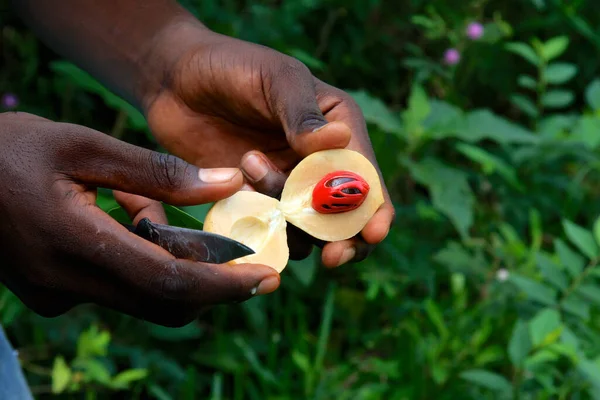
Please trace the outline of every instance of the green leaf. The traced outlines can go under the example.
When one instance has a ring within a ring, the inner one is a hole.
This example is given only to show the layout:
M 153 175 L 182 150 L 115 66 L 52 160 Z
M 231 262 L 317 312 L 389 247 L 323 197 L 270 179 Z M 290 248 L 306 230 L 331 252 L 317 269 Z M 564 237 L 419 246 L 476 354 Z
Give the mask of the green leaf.
M 505 45 L 505 49 L 511 52 L 520 56 L 527 61 L 535 66 L 539 66 L 541 62 L 539 57 L 534 50 L 534 49 L 525 43 L 519 42 L 512 42 Z
M 107 214 L 118 222 L 124 224 L 131 224 L 132 222 L 131 218 L 129 216 L 125 210 L 121 206 L 117 205 L 117 206 L 107 211 Z
M 600 365 L 597 363 L 590 360 L 584 359 L 579 362 L 576 366 L 579 371 L 585 376 L 590 383 L 597 387 L 600 387 Z
M 550 90 L 542 96 L 542 103 L 545 107 L 552 108 L 562 108 L 567 106 L 571 104 L 574 100 L 574 96 L 572 92 L 564 90 Z
M 586 262 L 583 256 L 576 252 L 571 249 L 566 243 L 559 239 L 555 239 L 554 244 L 555 249 L 559 256 L 561 263 L 573 278 L 578 277 L 584 269 Z
M 542 47 L 542 55 L 545 60 L 549 61 L 562 55 L 567 49 L 569 44 L 569 40 L 568 36 L 559 36 L 551 39 L 544 43 Z
M 562 333 L 561 338 L 561 343 L 566 346 L 567 346 L 572 349 L 575 353 L 579 353 L 581 348 L 578 337 L 567 327 L 569 326 L 565 326 Z
M 273 372 L 263 366 L 257 354 L 255 349 L 248 343 L 244 337 L 240 335 L 236 335 L 234 338 L 234 342 L 242 352 L 243 355 L 249 367 L 261 380 L 274 386 L 278 386 L 279 382 L 273 374 Z
M 573 346 L 563 343 L 556 342 L 546 347 L 546 349 L 557 354 L 570 358 L 572 362 L 577 362 L 578 358 L 577 352 Z
M 425 302 L 424 307 L 426 313 L 430 320 L 434 325 L 438 331 L 439 334 L 444 338 L 449 335 L 449 331 L 444 321 L 443 316 L 439 308 L 435 302 L 431 299 L 427 299 Z
M 464 112 L 459 108 L 454 105 L 447 102 L 435 99 L 430 99 L 428 100 L 431 111 L 422 124 L 423 128 L 427 131 L 427 136 L 437 139 L 441 139 L 447 137 L 452 137 L 460 133 L 463 128 L 465 116 Z
M 57 356 L 54 361 L 52 372 L 52 393 L 57 394 L 62 393 L 67 387 L 71 379 L 72 374 L 71 370 L 67 364 L 62 356 Z
M 536 254 L 536 263 L 545 280 L 561 291 L 567 289 L 569 281 L 566 275 L 561 271 L 561 267 L 555 263 L 552 259 L 543 253 Z
M 546 305 L 555 305 L 556 301 L 557 291 L 541 283 L 515 273 L 511 273 L 509 277 L 510 281 L 514 283 L 521 291 L 525 293 L 527 297 Z
M 84 374 L 86 381 L 91 382 L 97 382 L 103 384 L 110 385 L 110 373 L 106 366 L 100 361 L 96 359 L 91 358 L 89 359 L 77 359 L 77 367 L 84 369 Z
M 553 140 L 566 136 L 579 119 L 579 116 L 573 115 L 555 114 L 542 118 L 539 122 L 538 130 L 539 134 L 545 138 Z
M 518 84 L 522 87 L 528 89 L 535 90 L 537 87 L 537 81 L 532 77 L 528 75 L 518 75 Z
M 179 227 L 198 230 L 203 230 L 203 223 L 184 211 L 176 207 L 167 204 L 163 204 L 163 208 L 167 217 L 169 225 Z M 131 224 L 131 220 L 125 210 L 122 207 L 118 206 L 108 211 L 108 214 L 118 222 L 127 224 Z
M 594 150 L 600 146 L 600 117 L 593 115 L 582 115 L 577 121 L 571 132 L 571 133 L 567 140 L 578 143 L 581 143 L 589 149 Z
M 571 80 L 577 73 L 578 69 L 576 65 L 568 63 L 552 63 L 546 68 L 545 73 L 545 80 L 550 84 L 555 84 L 557 85 L 565 83 Z
M 448 217 L 463 238 L 468 236 L 468 231 L 473 222 L 473 210 L 475 198 L 469 185 L 466 174 L 459 170 L 445 165 L 434 159 L 425 159 L 419 163 L 407 162 L 409 168 L 414 179 L 421 184 L 428 187 L 432 203 L 434 207 Z
M 402 117 L 406 134 L 413 136 L 418 136 L 424 132 L 423 123 L 431 112 L 431 109 L 426 91 L 424 89 L 421 85 L 415 84 L 412 88 L 408 101 L 408 108 L 402 113 Z
M 169 225 L 185 228 L 199 230 L 203 230 L 203 223 L 191 215 L 180 209 L 176 207 L 167 204 L 163 204 L 164 209 L 169 223 Z
M 524 367 L 529 370 L 533 370 L 545 364 L 551 363 L 559 359 L 559 355 L 556 353 L 547 349 L 542 349 L 529 356 L 524 363 Z
M 314 249 L 307 258 L 298 261 L 290 260 L 287 267 L 301 284 L 307 287 L 311 285 L 313 281 L 319 266 L 320 258 L 320 253 Z
M 518 108 L 528 116 L 534 118 L 538 116 L 539 112 L 535 104 L 528 98 L 519 94 L 515 94 L 509 97 L 512 104 Z
M 600 79 L 594 79 L 588 86 L 585 91 L 585 97 L 588 105 L 591 109 L 595 111 L 600 110 Z
M 463 143 L 460 143 L 456 145 L 457 150 L 472 160 L 478 163 L 482 166 L 484 173 L 488 174 L 497 173 L 513 186 L 519 189 L 523 188 L 517 177 L 516 170 L 509 165 L 503 160 L 491 154 L 479 147 Z
M 599 249 L 591 232 L 572 222 L 567 220 L 562 220 L 563 227 L 568 238 L 580 251 L 590 259 L 595 259 L 599 253 Z
M 431 110 L 429 102 L 428 96 L 424 88 L 420 84 L 415 84 L 412 89 L 411 93 L 408 100 L 408 109 L 405 111 L 410 114 L 412 119 L 420 123 L 429 115 Z
M 508 346 L 508 354 L 514 366 L 519 366 L 526 358 L 532 347 L 531 340 L 529 334 L 528 322 L 519 319 L 514 326 Z
M 210 210 L 214 205 L 214 203 L 207 203 L 191 206 L 186 206 L 180 207 L 180 209 L 194 218 L 199 221 L 204 221 L 206 218 L 206 216 Z
M 560 315 L 555 309 L 544 309 L 537 314 L 529 323 L 529 331 L 532 344 L 536 347 L 539 347 L 553 343 L 559 338 L 562 327 Z
M 301 353 L 297 350 L 293 350 L 291 356 L 292 354 L 292 360 L 297 367 L 303 372 L 306 373 L 304 374 L 309 373 L 309 372 L 311 368 L 310 362 L 308 356 L 302 353 Z
M 118 204 L 114 198 L 111 190 L 108 190 L 99 188 L 98 191 L 96 201 L 96 205 L 105 212 L 108 212 L 114 208 L 118 207 Z
M 156 384 L 152 383 L 149 387 L 149 392 L 152 397 L 158 400 L 173 400 L 173 397 L 164 389 Z
M 584 321 L 589 321 L 590 317 L 590 303 L 578 295 L 573 293 L 568 297 L 562 301 L 561 305 L 561 309 L 571 314 L 580 318 Z
M 99 356 L 105 356 L 107 352 L 107 349 L 111 339 L 110 331 L 100 331 L 96 325 L 92 325 L 89 329 L 81 333 L 77 342 L 77 358 L 84 359 Z
M 481 110 L 476 110 L 468 113 L 465 120 L 465 124 L 457 136 L 468 142 L 477 142 L 484 139 L 488 139 L 503 144 L 533 144 L 538 143 L 540 139 L 530 131 L 517 124 L 511 122 L 506 119 L 496 115 L 489 110 L 485 109 Z
M 145 118 L 137 109 L 127 102 L 107 89 L 90 75 L 71 63 L 63 61 L 55 61 L 50 64 L 50 68 L 57 73 L 72 81 L 80 88 L 100 96 L 104 101 L 106 105 L 114 109 L 126 111 L 129 121 L 133 128 L 139 130 L 143 130 L 147 129 L 147 124 Z
M 362 111 L 365 119 L 369 123 L 376 125 L 385 132 L 398 134 L 403 131 L 401 120 L 396 114 L 391 112 L 387 106 L 380 100 L 370 95 L 366 92 L 361 90 L 362 91 L 350 91 L 348 92 L 358 104 Z
M 498 374 L 482 369 L 472 369 L 461 373 L 460 377 L 465 380 L 488 389 L 497 392 L 502 392 L 509 393 L 512 387 L 509 381 L 504 377 Z
M 132 382 L 141 380 L 145 379 L 148 375 L 148 371 L 145 369 L 129 369 L 118 374 L 112 379 L 111 386 L 114 388 L 120 388 L 125 389 L 129 387 Z
M 575 292 L 591 302 L 593 302 L 596 306 L 600 306 L 600 286 L 593 284 L 581 284 Z
M 597 245 L 600 245 L 600 217 L 598 217 L 595 221 L 593 227 L 593 234 Z

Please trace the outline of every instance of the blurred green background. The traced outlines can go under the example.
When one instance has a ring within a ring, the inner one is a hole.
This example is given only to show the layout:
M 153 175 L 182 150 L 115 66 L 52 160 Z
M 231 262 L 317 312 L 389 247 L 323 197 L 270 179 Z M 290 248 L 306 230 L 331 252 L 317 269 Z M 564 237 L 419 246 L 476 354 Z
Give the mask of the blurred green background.
M 351 93 L 361 106 L 398 216 L 394 229 L 368 260 L 331 271 L 320 267 L 318 251 L 305 261 L 291 263 L 282 276 L 282 287 L 276 293 L 233 306 L 218 307 L 185 328 L 169 329 L 148 324 L 93 306 L 80 307 L 57 319 L 44 319 L 27 310 L 8 290 L 0 287 L 0 321 L 19 351 L 27 377 L 37 398 L 113 398 L 273 400 L 293 399 L 384 400 L 425 399 L 600 399 L 600 222 L 600 3 L 592 0 L 423 1 L 341 0 L 190 0 L 181 2 L 216 31 L 275 48 L 301 60 L 320 78 Z M 135 144 L 157 149 L 141 115 L 84 73 L 43 46 L 10 11 L 7 0 L 0 0 L 0 94 L 3 108 L 31 112 L 51 119 L 87 125 Z M 98 203 L 108 211 L 115 203 L 104 191 Z M 207 206 L 185 209 L 202 221 Z

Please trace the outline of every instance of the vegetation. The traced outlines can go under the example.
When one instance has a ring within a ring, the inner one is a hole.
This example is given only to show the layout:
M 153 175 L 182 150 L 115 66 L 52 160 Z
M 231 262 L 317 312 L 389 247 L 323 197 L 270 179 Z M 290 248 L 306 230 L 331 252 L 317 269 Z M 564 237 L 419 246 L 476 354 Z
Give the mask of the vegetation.
M 0 289 L 0 321 L 20 352 L 31 388 L 38 396 L 109 398 L 117 394 L 126 398 L 183 399 L 330 399 L 349 400 L 478 399 L 600 399 L 600 130 L 600 3 L 589 0 L 465 0 L 402 1 L 362 0 L 228 0 L 188 0 L 182 2 L 214 30 L 272 47 L 302 60 L 319 78 L 351 92 L 363 109 L 382 170 L 396 206 L 398 221 L 384 243 L 366 261 L 334 270 L 319 267 L 317 250 L 305 261 L 291 262 L 276 293 L 236 305 L 217 307 L 186 327 L 169 330 L 89 305 L 77 308 L 57 319 L 44 319 L 29 312 L 7 289 Z M 90 126 L 135 144 L 157 149 L 141 115 L 77 68 L 49 51 L 10 12 L 6 1 L 0 0 L 1 49 L 0 88 L 3 107 Z M 185 208 L 187 212 L 202 221 L 208 205 Z M 108 211 L 116 204 L 105 191 L 98 203 Z

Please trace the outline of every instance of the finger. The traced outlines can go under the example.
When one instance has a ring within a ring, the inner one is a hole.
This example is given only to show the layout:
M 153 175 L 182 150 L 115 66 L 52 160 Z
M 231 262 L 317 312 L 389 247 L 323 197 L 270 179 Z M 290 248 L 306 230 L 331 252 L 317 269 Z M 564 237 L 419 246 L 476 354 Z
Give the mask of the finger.
M 369 244 L 376 244 L 382 242 L 387 236 L 395 221 L 395 211 L 391 202 L 386 202 L 381 206 L 361 231 L 362 238 Z
M 60 168 L 59 172 L 84 183 L 135 194 L 176 205 L 194 205 L 212 202 L 228 197 L 238 191 L 243 183 L 243 177 L 238 168 L 201 169 L 174 156 L 149 150 L 126 143 L 96 131 L 69 124 L 64 124 L 63 132 L 71 133 L 70 137 L 55 149 L 56 155 L 55 163 Z M 65 154 L 78 154 L 78 157 L 65 157 Z
M 361 110 L 354 100 L 342 91 L 324 83 L 316 79 L 316 84 L 319 102 L 320 106 L 324 111 L 327 118 L 332 121 L 341 121 L 348 125 L 353 133 L 352 138 L 347 148 L 359 152 L 369 159 L 376 169 L 379 175 L 382 185 L 385 202 L 364 227 L 361 234 L 365 241 L 370 244 L 374 244 L 379 243 L 384 240 L 395 220 L 395 211 L 380 168 L 379 167 L 368 133 L 366 124 Z
M 96 266 L 127 286 L 134 288 L 147 297 L 159 301 L 170 301 L 193 309 L 204 306 L 243 301 L 255 295 L 267 294 L 273 291 L 279 286 L 280 280 L 279 274 L 273 269 L 265 265 L 253 264 L 226 265 L 202 263 L 176 259 L 168 252 L 128 231 L 98 208 L 91 208 L 85 213 L 75 211 L 69 220 L 73 227 L 79 227 L 84 233 L 76 236 L 66 250 L 77 255 L 84 260 L 92 260 Z M 89 240 L 88 232 L 93 233 L 95 240 Z
M 142 219 L 147 218 L 154 223 L 163 224 L 168 224 L 168 220 L 162 204 L 160 202 L 140 196 L 118 191 L 113 191 L 114 198 L 117 202 L 127 213 L 135 226 Z
M 261 193 L 274 198 L 279 198 L 283 189 L 285 182 L 287 178 L 286 174 L 281 171 L 262 153 L 258 151 L 252 151 L 245 154 L 241 161 L 241 169 L 244 175 L 255 190 Z
M 289 250 L 289 258 L 292 260 L 300 260 L 304 259 L 310 255 L 313 249 L 313 237 L 309 235 L 305 232 L 298 228 L 288 223 L 286 228 Z
M 272 109 L 281 122 L 290 146 L 299 154 L 304 157 L 316 151 L 335 148 L 344 148 L 350 140 L 350 132 L 335 123 L 330 125 L 318 105 L 315 87 L 315 80 L 307 67 L 297 60 L 287 56 L 273 62 L 268 84 L 269 90 L 267 98 Z
M 322 253 L 322 262 L 325 267 L 332 268 L 337 267 L 350 262 L 358 262 L 363 260 L 373 251 L 375 246 L 367 243 L 358 237 L 347 240 L 329 243 L 324 246 Z

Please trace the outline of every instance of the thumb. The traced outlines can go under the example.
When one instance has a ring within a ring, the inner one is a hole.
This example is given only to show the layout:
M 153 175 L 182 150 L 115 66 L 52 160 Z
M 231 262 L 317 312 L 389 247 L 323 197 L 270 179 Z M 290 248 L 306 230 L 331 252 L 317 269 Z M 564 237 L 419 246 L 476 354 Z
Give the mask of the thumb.
M 58 164 L 68 176 L 83 183 L 138 195 L 176 205 L 193 205 L 213 202 L 231 196 L 243 186 L 243 175 L 238 168 L 223 168 L 211 169 L 199 168 L 175 156 L 153 151 L 129 144 L 102 133 L 87 129 L 82 134 L 80 126 L 77 130 L 69 141 L 70 147 L 68 154 L 77 154 L 79 157 L 59 157 Z
M 271 108 L 279 119 L 285 132 L 289 144 L 297 153 L 303 157 L 320 150 L 346 147 L 351 139 L 351 131 L 347 126 L 339 122 L 328 122 L 318 104 L 315 87 L 316 81 L 306 66 L 297 60 L 287 58 L 272 66 L 269 78 L 269 92 L 267 97 Z

